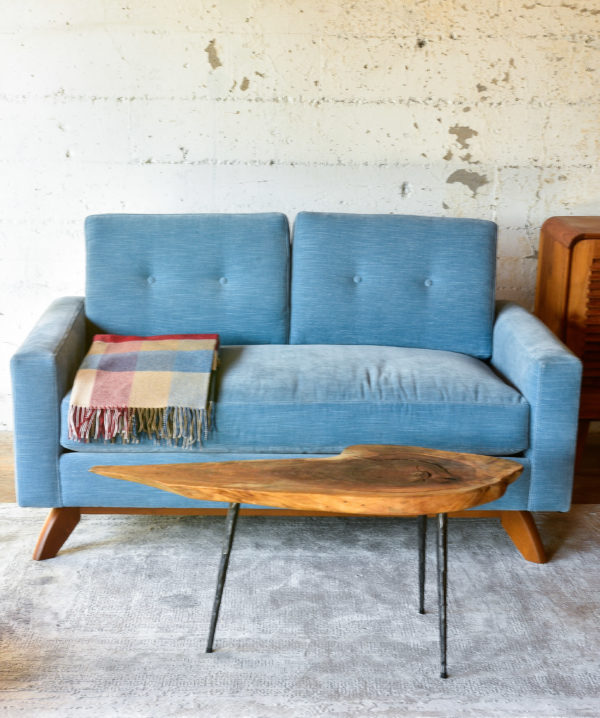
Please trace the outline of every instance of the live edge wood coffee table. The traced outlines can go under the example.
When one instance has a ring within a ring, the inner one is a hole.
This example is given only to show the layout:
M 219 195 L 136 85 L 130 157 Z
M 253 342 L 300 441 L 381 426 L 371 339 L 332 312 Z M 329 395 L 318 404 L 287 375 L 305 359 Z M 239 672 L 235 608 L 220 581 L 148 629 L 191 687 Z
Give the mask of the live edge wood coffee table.
M 425 556 L 427 514 L 437 514 L 437 571 L 441 665 L 441 677 L 446 679 L 447 514 L 476 506 L 499 498 L 523 470 L 517 462 L 492 457 L 420 448 L 384 445 L 359 445 L 346 448 L 337 457 L 323 458 L 253 460 L 198 463 L 130 466 L 98 466 L 91 469 L 95 473 L 148 485 L 190 498 L 230 502 L 226 522 L 226 534 L 221 556 L 206 652 L 212 652 L 215 632 L 240 503 L 246 503 L 319 512 L 380 516 L 418 516 L 419 588 L 419 612 L 424 613 Z

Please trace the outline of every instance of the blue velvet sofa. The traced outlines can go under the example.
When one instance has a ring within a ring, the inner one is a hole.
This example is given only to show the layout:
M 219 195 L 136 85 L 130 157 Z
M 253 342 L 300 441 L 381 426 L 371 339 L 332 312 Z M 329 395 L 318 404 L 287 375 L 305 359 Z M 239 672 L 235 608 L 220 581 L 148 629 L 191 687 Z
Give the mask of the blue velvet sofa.
M 302 213 L 296 217 L 292 242 L 287 218 L 281 214 L 96 215 L 86 219 L 86 296 L 62 298 L 52 304 L 12 359 L 14 398 L 17 496 L 20 505 L 52 508 L 33 556 L 39 559 L 54 556 L 85 512 L 207 513 L 224 505 L 190 500 L 152 488 L 89 473 L 93 465 L 192 462 L 253 458 L 331 455 L 354 443 L 413 445 L 515 458 L 525 470 L 502 498 L 481 508 L 498 517 L 526 559 L 546 560 L 530 511 L 567 511 L 570 505 L 578 409 L 581 364 L 536 318 L 515 303 L 495 303 L 496 225 L 490 221 L 412 216 Z M 66 434 L 70 384 L 95 332 L 133 335 L 218 332 L 221 340 L 215 426 L 204 445 L 190 451 L 145 440 L 136 445 L 72 442 Z

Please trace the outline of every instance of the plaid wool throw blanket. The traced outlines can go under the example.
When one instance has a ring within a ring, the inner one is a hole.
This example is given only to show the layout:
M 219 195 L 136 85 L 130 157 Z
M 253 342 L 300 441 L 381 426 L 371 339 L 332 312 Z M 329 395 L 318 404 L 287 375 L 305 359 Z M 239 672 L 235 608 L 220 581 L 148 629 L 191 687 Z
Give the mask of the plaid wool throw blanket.
M 69 438 L 77 441 L 112 440 L 121 437 L 124 443 L 138 443 L 142 433 L 157 440 L 164 439 L 187 448 L 207 437 L 212 411 L 212 378 L 217 366 L 219 338 L 218 334 L 198 334 L 194 335 L 170 335 L 147 337 L 107 335 L 96 335 L 76 375 L 71 395 L 69 411 Z

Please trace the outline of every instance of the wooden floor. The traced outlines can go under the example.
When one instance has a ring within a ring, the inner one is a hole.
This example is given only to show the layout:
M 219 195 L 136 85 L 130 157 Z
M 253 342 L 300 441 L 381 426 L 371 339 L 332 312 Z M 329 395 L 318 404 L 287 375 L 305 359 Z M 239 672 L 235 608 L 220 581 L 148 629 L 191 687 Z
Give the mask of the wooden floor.
M 12 438 L 12 432 L 4 431 L 0 431 L 0 503 L 15 503 L 14 478 L 14 468 Z
M 573 496 L 573 503 L 600 503 L 600 432 L 594 432 L 589 435 L 584 456 L 576 475 Z M 12 444 L 12 432 L 0 431 L 0 502 L 15 502 L 13 453 Z

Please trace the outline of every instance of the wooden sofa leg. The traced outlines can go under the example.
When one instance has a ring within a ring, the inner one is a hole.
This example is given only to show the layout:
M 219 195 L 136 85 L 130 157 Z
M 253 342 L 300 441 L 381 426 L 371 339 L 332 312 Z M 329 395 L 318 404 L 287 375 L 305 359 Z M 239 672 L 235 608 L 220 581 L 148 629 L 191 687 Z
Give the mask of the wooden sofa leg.
M 545 551 L 537 528 L 530 511 L 501 511 L 501 522 L 503 527 L 519 551 L 526 560 L 537 563 L 543 563 L 547 562 Z
M 58 508 L 52 508 L 45 522 L 38 539 L 33 555 L 33 560 L 43 560 L 55 557 L 80 520 L 81 511 L 79 507 L 60 507 Z

